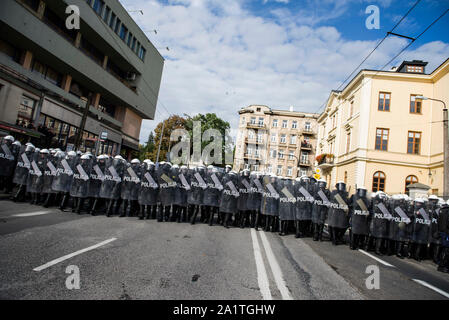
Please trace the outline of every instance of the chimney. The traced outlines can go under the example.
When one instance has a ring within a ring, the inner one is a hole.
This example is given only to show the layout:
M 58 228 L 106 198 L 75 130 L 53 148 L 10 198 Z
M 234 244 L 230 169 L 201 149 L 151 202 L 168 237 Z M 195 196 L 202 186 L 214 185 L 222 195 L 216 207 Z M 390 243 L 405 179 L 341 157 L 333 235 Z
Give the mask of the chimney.
M 290 112 L 293 112 L 293 106 L 290 106 L 289 109 Z

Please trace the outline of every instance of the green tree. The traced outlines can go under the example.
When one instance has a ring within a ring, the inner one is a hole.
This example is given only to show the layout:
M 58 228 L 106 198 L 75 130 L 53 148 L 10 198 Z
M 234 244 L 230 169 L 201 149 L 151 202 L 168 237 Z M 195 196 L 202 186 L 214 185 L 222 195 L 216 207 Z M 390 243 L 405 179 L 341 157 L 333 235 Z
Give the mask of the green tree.
M 194 122 L 198 120 L 201 124 L 201 137 L 205 131 L 209 129 L 214 129 L 218 130 L 221 134 L 224 139 L 226 131 L 230 129 L 230 124 L 226 121 L 220 118 L 214 113 L 208 113 L 204 115 L 203 114 L 199 114 L 193 117 L 187 117 L 185 127 L 188 131 L 190 135 L 191 139 L 191 147 L 193 151 L 193 130 Z M 225 141 L 222 141 L 222 155 L 223 159 L 222 164 L 223 165 L 217 164 L 217 166 L 225 166 L 225 152 L 228 146 L 225 145 Z M 211 142 L 209 141 L 202 141 L 201 146 L 201 151 Z M 233 142 L 228 141 L 227 140 L 228 144 Z
M 146 159 L 150 159 L 153 161 L 156 159 L 152 159 L 151 156 L 156 146 L 155 147 L 155 142 L 154 133 L 152 132 L 150 132 L 148 139 L 145 145 L 139 145 L 139 151 L 140 149 L 139 158 L 142 161 Z
M 169 117 L 169 118 L 158 124 L 154 131 L 155 134 L 154 139 L 154 148 L 147 153 L 151 156 L 149 158 L 156 162 L 159 143 L 161 140 L 161 146 L 159 158 L 159 161 L 166 161 L 168 151 L 171 146 L 170 140 L 170 136 L 173 130 L 178 129 L 185 129 L 186 119 L 178 115 L 173 115 Z M 164 127 L 164 131 L 162 135 L 162 129 L 163 123 L 165 123 Z

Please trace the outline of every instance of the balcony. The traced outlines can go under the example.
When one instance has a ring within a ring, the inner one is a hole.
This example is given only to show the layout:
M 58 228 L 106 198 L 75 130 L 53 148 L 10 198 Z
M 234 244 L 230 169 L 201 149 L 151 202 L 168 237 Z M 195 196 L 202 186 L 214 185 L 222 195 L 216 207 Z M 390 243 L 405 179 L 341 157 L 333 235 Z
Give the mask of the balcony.
M 245 143 L 250 144 L 254 144 L 259 145 L 264 144 L 263 138 L 262 140 L 258 139 L 245 138 Z
M 245 159 L 260 160 L 261 160 L 261 156 L 260 155 L 252 154 L 245 153 L 243 158 Z
M 318 162 L 318 167 L 324 169 L 330 168 L 334 166 L 334 155 L 332 154 L 321 154 L 316 157 L 316 161 Z
M 247 122 L 246 126 L 247 128 L 260 129 L 266 129 L 266 125 L 263 123 Z
M 302 166 L 310 167 L 312 165 L 309 159 L 300 159 L 299 165 Z
M 310 143 L 302 142 L 301 143 L 301 147 L 299 147 L 303 150 L 312 150 L 312 145 Z
M 313 130 L 310 128 L 305 128 L 302 130 L 302 134 L 305 135 L 313 135 L 311 136 L 315 135 L 315 131 L 314 133 Z

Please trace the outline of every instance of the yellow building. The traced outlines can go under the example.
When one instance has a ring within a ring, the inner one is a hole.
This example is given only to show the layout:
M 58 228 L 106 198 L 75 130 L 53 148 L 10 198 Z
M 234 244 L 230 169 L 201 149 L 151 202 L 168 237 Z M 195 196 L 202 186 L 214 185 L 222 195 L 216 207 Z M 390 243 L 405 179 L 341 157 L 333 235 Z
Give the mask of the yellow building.
M 276 110 L 260 105 L 252 105 L 240 110 L 239 128 L 237 136 L 234 163 L 234 170 L 249 169 L 253 171 L 260 171 L 290 178 L 295 178 L 302 175 L 312 175 L 314 157 L 314 152 L 316 145 L 317 120 L 318 114 L 299 112 L 293 111 L 293 107 L 288 110 Z
M 389 71 L 362 70 L 352 79 L 342 91 L 332 91 L 328 99 L 325 110 L 318 119 L 317 163 L 332 189 L 338 181 L 345 181 L 352 194 L 357 186 L 364 186 L 370 191 L 383 191 L 389 194 L 406 193 L 406 185 L 418 182 L 429 186 L 431 193 L 442 196 L 443 189 L 443 103 L 435 101 L 416 99 L 417 95 L 442 100 L 449 105 L 449 58 L 430 74 L 425 73 L 426 62 L 418 61 L 404 61 L 400 66 Z

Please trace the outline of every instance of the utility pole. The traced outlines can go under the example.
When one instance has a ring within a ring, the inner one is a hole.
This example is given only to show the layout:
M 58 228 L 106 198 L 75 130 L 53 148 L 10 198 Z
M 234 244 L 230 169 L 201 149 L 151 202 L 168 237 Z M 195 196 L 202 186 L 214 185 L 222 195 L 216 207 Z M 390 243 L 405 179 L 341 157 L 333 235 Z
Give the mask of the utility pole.
M 86 103 L 86 105 L 84 109 L 81 121 L 79 130 L 76 136 L 74 147 L 75 150 L 79 149 L 80 144 L 81 142 L 82 136 L 83 130 L 84 132 L 85 125 L 89 110 L 92 100 L 93 94 L 90 94 Z
M 162 139 L 163 139 L 165 125 L 165 121 L 164 119 L 162 126 L 161 134 L 158 148 L 156 163 L 160 162 L 159 161 L 159 158 L 161 146 Z
M 449 197 L 449 139 L 448 116 L 448 110 L 445 102 L 442 100 L 421 96 L 416 96 L 417 99 L 425 100 L 429 100 L 443 103 L 443 148 L 444 152 L 443 159 L 443 197 L 446 201 Z

